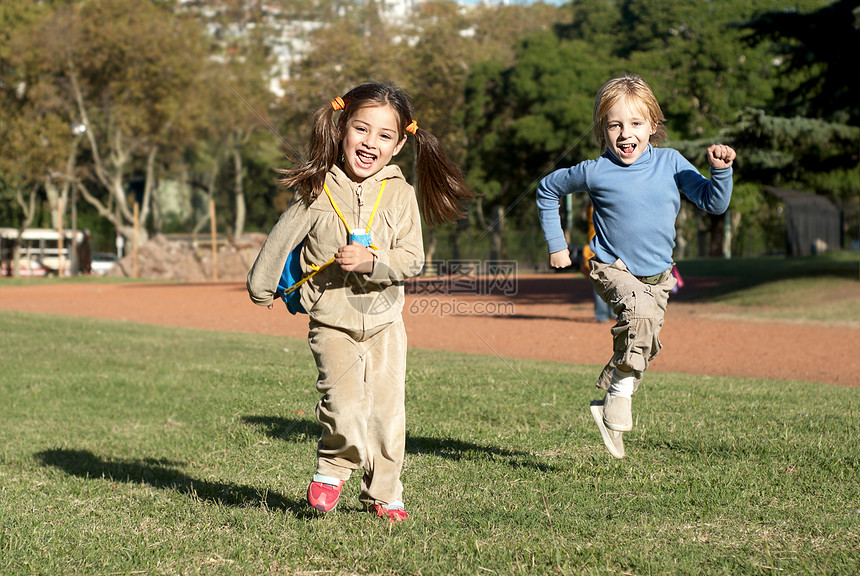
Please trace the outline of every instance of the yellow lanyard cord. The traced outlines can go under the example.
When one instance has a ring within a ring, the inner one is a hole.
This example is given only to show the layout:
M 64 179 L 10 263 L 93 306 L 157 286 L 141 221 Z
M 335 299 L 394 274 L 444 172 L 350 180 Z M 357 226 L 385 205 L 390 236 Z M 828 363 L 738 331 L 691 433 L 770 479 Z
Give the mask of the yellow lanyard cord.
M 334 200 L 326 184 L 324 182 L 324 190 L 328 197 L 334 209 L 341 220 L 347 228 L 347 233 L 351 232 L 350 231 L 350 227 L 342 213 L 337 205 Z
M 366 228 L 366 232 L 370 232 L 371 228 L 371 224 L 375 215 L 381 199 L 387 180 L 383 180 L 375 203 L 373 208 Z M 375 249 L 377 247 L 371 246 Z
M 376 213 L 382 197 L 387 181 L 387 179 L 382 181 L 378 195 L 367 224 L 366 231 L 368 234 L 371 230 L 371 225 Z M 326 184 L 324 182 L 324 190 L 337 214 L 346 227 L 348 235 L 351 231 L 351 228 L 334 200 L 332 195 Z M 369 247 L 374 249 L 378 249 L 375 245 L 371 244 Z
M 310 266 L 313 271 L 309 274 L 285 290 L 284 293 L 286 295 L 290 295 L 295 291 L 303 284 L 309 280 L 319 272 L 324 269 L 335 261 L 335 257 L 333 257 L 321 266 L 317 266 L 311 263 Z
M 335 261 L 334 256 L 329 260 L 320 266 L 312 264 L 309 265 L 313 271 L 283 292 L 287 295 L 291 294 L 303 284 Z M 365 232 L 370 232 L 371 224 L 378 208 L 387 180 L 383 180 L 375 203 L 372 210 Z M 350 234 L 350 227 L 348 223 L 334 200 L 326 184 L 324 182 L 324 189 L 335 211 L 347 229 L 347 233 Z M 370 247 L 374 249 L 379 249 L 371 243 Z

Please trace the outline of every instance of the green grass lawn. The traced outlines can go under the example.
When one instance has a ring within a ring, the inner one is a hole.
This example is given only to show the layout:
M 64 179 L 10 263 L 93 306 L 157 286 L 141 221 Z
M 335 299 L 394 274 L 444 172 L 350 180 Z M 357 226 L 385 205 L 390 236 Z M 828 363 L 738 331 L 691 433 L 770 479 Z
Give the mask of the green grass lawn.
M 700 291 L 692 295 L 682 289 L 678 296 L 670 300 L 670 311 L 672 301 L 685 301 L 710 305 L 709 310 L 725 315 L 778 321 L 809 322 L 860 327 L 860 254 L 849 252 L 835 252 L 823 256 L 786 258 L 782 257 L 689 260 L 680 262 L 679 267 L 684 277 L 720 277 L 726 280 L 710 290 Z
M 393 526 L 359 509 L 357 475 L 347 484 L 338 510 L 324 516 L 307 509 L 303 496 L 314 469 L 316 439 L 314 365 L 306 341 L 0 311 L 0 574 L 581 574 L 855 574 L 860 572 L 860 451 L 857 446 L 860 389 L 789 382 L 665 374 L 650 374 L 634 402 L 635 427 L 625 438 L 629 458 L 615 461 L 605 450 L 588 411 L 598 367 L 411 350 L 407 381 L 407 455 L 403 479 L 410 520 Z

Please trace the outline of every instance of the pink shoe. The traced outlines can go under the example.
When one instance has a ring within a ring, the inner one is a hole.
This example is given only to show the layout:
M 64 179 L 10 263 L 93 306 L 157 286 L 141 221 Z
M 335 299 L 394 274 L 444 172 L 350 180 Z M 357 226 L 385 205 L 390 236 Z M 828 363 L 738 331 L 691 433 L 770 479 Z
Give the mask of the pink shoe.
M 310 506 L 315 509 L 324 512 L 329 512 L 335 509 L 338 503 L 339 498 L 343 485 L 343 481 L 341 480 L 335 485 L 318 481 L 312 481 L 308 488 L 307 496 Z
M 397 501 L 389 505 L 377 504 L 372 508 L 377 517 L 383 518 L 386 517 L 393 523 L 405 520 L 410 516 L 405 510 L 402 502 Z

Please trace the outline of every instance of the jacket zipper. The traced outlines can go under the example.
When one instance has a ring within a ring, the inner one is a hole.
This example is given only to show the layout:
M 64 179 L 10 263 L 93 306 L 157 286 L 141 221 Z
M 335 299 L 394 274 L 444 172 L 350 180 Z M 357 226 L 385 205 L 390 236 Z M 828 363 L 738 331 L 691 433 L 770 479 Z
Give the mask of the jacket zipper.
M 362 185 L 360 182 L 357 186 L 355 193 L 357 200 L 357 205 L 358 207 L 356 211 L 357 215 L 357 226 L 360 226 L 361 222 L 361 207 L 363 206 L 362 193 Z

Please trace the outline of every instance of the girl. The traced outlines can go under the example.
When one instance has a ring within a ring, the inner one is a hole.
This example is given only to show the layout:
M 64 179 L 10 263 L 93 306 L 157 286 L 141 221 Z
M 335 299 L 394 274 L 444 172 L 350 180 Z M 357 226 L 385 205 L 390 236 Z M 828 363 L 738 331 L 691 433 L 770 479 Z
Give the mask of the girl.
M 569 168 L 555 171 L 540 182 L 537 191 L 539 217 L 549 249 L 551 267 L 560 268 L 572 265 L 560 222 L 559 203 L 561 196 L 584 190 L 592 200 L 595 234 L 589 245 L 594 255 L 590 262 L 590 278 L 598 295 L 612 307 L 618 323 L 612 328 L 613 354 L 597 380 L 597 387 L 607 391 L 602 402 L 593 403 L 592 412 L 609 452 L 619 458 L 624 456 L 622 433 L 633 428 L 631 395 L 637 390 L 646 368 L 662 347 L 658 337 L 662 327 L 669 294 L 676 282 L 672 274 L 675 222 L 680 206 L 679 189 L 702 210 L 719 215 L 728 208 L 732 190 L 732 165 L 736 155 L 733 149 L 724 145 L 712 145 L 707 150 L 711 179 L 707 179 L 675 150 L 654 148 L 666 135 L 662 111 L 650 87 L 640 76 L 626 74 L 607 81 L 597 94 L 593 110 L 594 134 L 602 155 Z
M 363 468 L 360 501 L 378 516 L 397 521 L 406 519 L 400 477 L 405 447 L 405 374 L 406 340 L 401 313 L 404 302 L 404 281 L 420 272 L 424 264 L 421 215 L 431 224 L 453 221 L 463 215 L 463 204 L 473 197 L 459 168 L 448 159 L 436 137 L 416 125 L 412 101 L 402 90 L 386 84 L 370 83 L 358 86 L 319 109 L 314 116 L 307 163 L 294 170 L 280 170 L 282 187 L 297 189 L 292 201 L 273 228 L 248 275 L 247 288 L 253 303 L 271 308 L 288 255 L 301 244 L 300 263 L 305 278 L 297 285 L 301 308 L 309 313 L 309 344 L 318 368 L 317 389 L 322 395 L 315 412 L 323 430 L 318 443 L 316 472 L 306 494 L 311 507 L 327 513 L 336 507 L 344 483 L 357 468 Z M 418 197 L 397 166 L 388 164 L 406 143 L 407 133 L 415 137 Z

